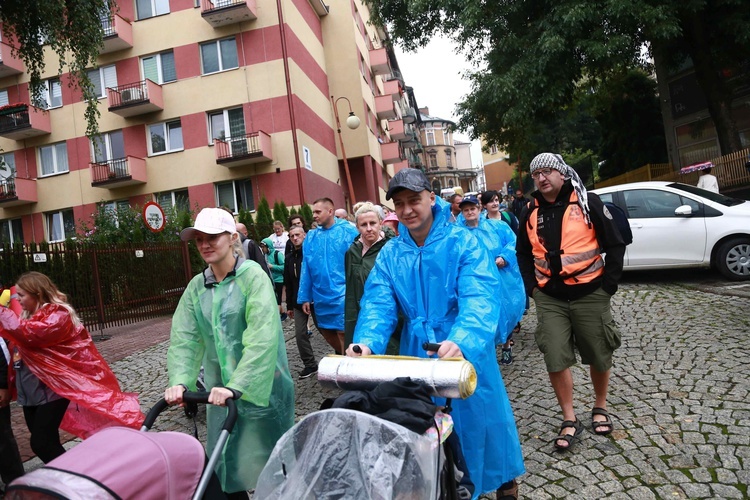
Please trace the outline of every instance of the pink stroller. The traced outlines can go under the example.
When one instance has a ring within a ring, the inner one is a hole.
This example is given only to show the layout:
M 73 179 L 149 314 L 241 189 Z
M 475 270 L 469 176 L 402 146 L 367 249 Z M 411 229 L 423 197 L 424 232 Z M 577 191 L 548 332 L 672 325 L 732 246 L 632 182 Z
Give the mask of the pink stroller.
M 159 415 L 169 406 L 163 398 L 148 413 L 140 432 L 130 428 L 114 427 L 104 429 L 41 468 L 19 478 L 9 485 L 6 492 L 5 500 L 45 500 L 49 499 L 96 500 L 142 499 L 147 500 L 176 500 L 210 498 L 224 498 L 213 473 L 215 465 L 236 421 L 237 411 L 233 400 L 227 400 L 227 417 L 213 453 L 208 459 L 201 443 L 193 437 L 179 432 L 147 433 Z M 186 393 L 182 396 L 187 403 L 208 404 L 208 393 Z

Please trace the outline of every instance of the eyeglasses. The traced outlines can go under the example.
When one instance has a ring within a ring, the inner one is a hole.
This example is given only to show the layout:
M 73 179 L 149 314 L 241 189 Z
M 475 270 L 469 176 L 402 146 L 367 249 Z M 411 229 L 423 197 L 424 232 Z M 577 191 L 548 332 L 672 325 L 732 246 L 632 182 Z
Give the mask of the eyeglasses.
M 532 174 L 531 172 L 531 177 L 535 179 L 539 179 L 538 178 L 543 175 L 547 179 L 550 175 L 555 169 L 549 168 L 544 168 L 536 170 Z

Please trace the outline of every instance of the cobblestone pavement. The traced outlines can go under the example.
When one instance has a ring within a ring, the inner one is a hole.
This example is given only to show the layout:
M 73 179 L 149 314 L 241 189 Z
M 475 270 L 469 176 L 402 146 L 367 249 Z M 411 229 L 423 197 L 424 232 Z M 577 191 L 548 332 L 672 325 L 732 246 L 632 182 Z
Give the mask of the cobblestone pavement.
M 750 475 L 750 367 L 750 296 L 709 293 L 678 284 L 636 283 L 623 284 L 613 300 L 614 315 L 623 334 L 623 345 L 617 352 L 611 378 L 609 408 L 615 420 L 615 430 L 609 438 L 593 435 L 589 419 L 594 396 L 585 367 L 574 367 L 575 409 L 587 429 L 571 452 L 555 453 L 551 441 L 560 426 L 559 409 L 545 373 L 542 357 L 533 342 L 533 331 L 536 325 L 533 304 L 516 339 L 513 365 L 501 367 L 518 425 L 527 471 L 519 480 L 522 498 L 747 498 Z M 166 342 L 160 342 L 111 364 L 126 390 L 140 392 L 143 408 L 149 408 L 161 394 L 166 384 L 165 366 Z M 314 378 L 296 381 L 297 418 L 316 410 L 323 399 L 336 394 L 320 388 Z M 170 409 L 155 427 L 192 432 L 192 423 L 177 409 Z M 302 369 L 292 334 L 292 321 L 284 325 L 292 374 Z M 152 338 L 169 331 L 168 317 L 152 324 Z M 312 339 L 317 356 L 331 351 L 318 334 Z M 37 458 L 26 463 L 27 469 L 38 466 Z

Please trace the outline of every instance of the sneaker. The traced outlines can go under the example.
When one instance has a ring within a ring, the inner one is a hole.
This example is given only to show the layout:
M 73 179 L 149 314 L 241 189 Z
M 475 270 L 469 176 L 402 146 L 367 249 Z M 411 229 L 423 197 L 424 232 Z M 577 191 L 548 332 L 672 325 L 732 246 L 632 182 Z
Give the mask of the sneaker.
M 298 378 L 301 379 L 309 378 L 310 377 L 318 372 L 318 368 L 316 367 L 305 367 L 299 374 Z
M 280 313 L 280 318 L 282 322 L 286 320 L 288 316 L 287 315 L 286 313 L 282 313 L 281 315 Z
M 510 349 L 502 349 L 502 351 L 501 364 L 505 365 L 509 365 L 512 364 L 513 359 L 512 358 L 512 349 L 508 348 Z

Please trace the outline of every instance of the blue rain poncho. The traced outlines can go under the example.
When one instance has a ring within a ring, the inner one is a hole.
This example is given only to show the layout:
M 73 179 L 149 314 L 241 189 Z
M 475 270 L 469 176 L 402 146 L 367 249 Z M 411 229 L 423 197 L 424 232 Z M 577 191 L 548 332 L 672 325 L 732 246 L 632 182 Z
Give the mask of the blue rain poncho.
M 170 386 L 182 384 L 194 391 L 201 364 L 205 370 L 205 381 L 208 388 L 224 386 L 242 392 L 242 397 L 237 403 L 238 419 L 219 461 L 216 470 L 224 492 L 235 492 L 254 488 L 258 477 L 279 438 L 294 425 L 294 387 L 289 371 L 284 339 L 272 283 L 258 263 L 240 258 L 234 274 L 217 283 L 209 268 L 192 279 L 182 297 L 173 318 L 167 363 Z M 226 408 L 207 405 L 208 451 L 213 450 L 226 414 Z
M 526 295 L 515 251 L 516 237 L 509 225 L 499 220 L 492 220 L 480 217 L 478 227 L 468 227 L 464 220 L 461 225 L 471 231 L 488 252 L 493 264 L 497 257 L 502 257 L 507 264 L 499 270 L 495 264 L 494 268 L 498 273 L 501 285 L 494 294 L 495 303 L 504 310 L 496 332 L 495 343 L 500 345 L 506 343 L 510 333 L 521 319 L 525 308 L 525 301 Z M 501 321 L 503 316 L 506 321 Z
M 346 285 L 345 268 L 345 254 L 354 240 L 359 234 L 356 228 L 346 220 L 336 219 L 334 224 L 327 229 L 322 227 L 309 231 L 303 243 L 303 261 L 297 300 L 299 304 L 313 301 L 316 320 L 319 327 L 340 331 L 344 331 L 344 310 Z
M 472 482 L 476 485 L 475 498 L 482 493 L 496 490 L 500 485 L 524 473 L 523 458 L 514 418 L 497 362 L 494 339 L 499 320 L 506 321 L 500 308 L 486 306 L 493 303 L 493 293 L 500 286 L 497 272 L 473 234 L 449 222 L 445 212 L 438 203 L 432 210 L 435 219 L 424 245 L 418 247 L 403 224 L 399 226 L 400 236 L 389 241 L 383 248 L 367 281 L 353 342 L 365 344 L 376 354 L 384 354 L 388 339 L 398 320 L 398 312 L 403 314 L 405 322 L 401 337 L 400 354 L 421 357 L 428 357 L 420 345 L 425 341 L 436 342 L 447 340 L 455 342 L 477 371 L 478 385 L 475 393 L 466 400 L 453 400 L 453 418 L 467 462 Z

